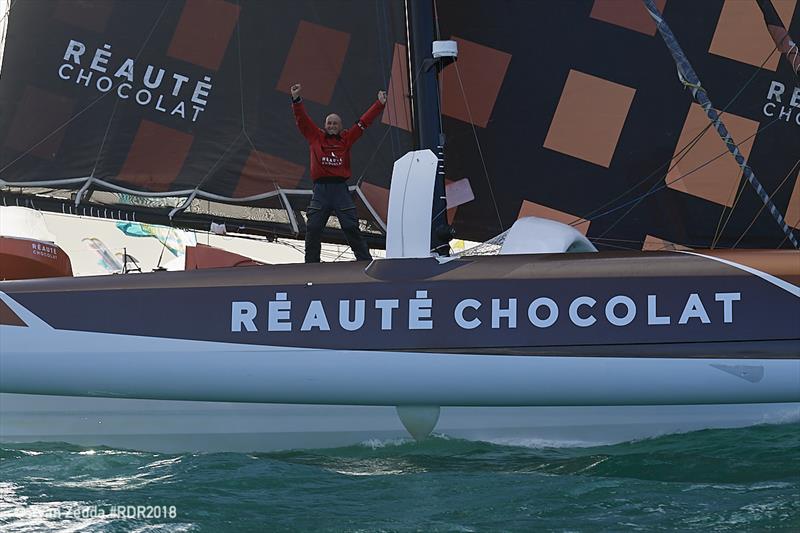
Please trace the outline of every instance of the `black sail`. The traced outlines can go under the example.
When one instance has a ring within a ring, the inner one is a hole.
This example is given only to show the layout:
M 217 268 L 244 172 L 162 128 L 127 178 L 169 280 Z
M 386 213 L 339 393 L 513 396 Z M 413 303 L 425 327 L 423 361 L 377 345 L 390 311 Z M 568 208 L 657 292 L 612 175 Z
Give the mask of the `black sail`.
M 741 176 L 741 171 L 698 105 L 677 78 L 675 64 L 640 0 L 621 1 L 501 2 L 442 0 L 437 2 L 441 38 L 458 40 L 461 52 L 457 64 L 446 67 L 442 78 L 444 129 L 448 134 L 448 181 L 468 178 L 477 200 L 458 207 L 454 222 L 459 234 L 482 240 L 509 227 L 518 216 L 529 214 L 556 218 L 573 224 L 603 249 L 666 249 L 671 243 L 692 247 L 774 248 L 791 246 L 775 220 Z M 800 83 L 773 42 L 756 2 L 662 0 L 657 2 L 711 98 L 756 175 L 792 228 L 800 228 Z M 800 28 L 800 9 L 795 2 L 774 2 L 784 24 L 796 42 Z
M 164 223 L 207 229 L 212 220 L 243 232 L 302 236 L 310 179 L 307 147 L 293 124 L 287 86 L 298 81 L 306 87 L 306 104 L 315 121 L 337 111 L 350 124 L 370 105 L 379 87 L 390 90 L 387 111 L 355 146 L 352 185 L 359 184 L 360 213 L 372 245 L 380 245 L 393 161 L 413 147 L 405 4 L 398 1 L 121 0 L 53 1 L 26 0 L 12 3 L 0 77 L 0 193 L 4 203 Z M 459 61 L 446 67 L 439 79 L 449 183 L 467 179 L 476 199 L 448 210 L 459 238 L 482 241 L 506 230 L 521 215 L 543 216 L 571 223 L 603 249 L 667 249 L 673 246 L 759 248 L 790 247 L 783 232 L 748 184 L 704 114 L 678 79 L 673 61 L 640 0 L 565 0 L 560 2 L 436 0 L 433 16 L 440 38 L 459 41 Z M 658 0 L 658 4 L 752 169 L 792 228 L 800 228 L 800 83 L 771 38 L 756 2 Z M 785 28 L 797 41 L 800 28 L 798 1 L 773 2 Z M 133 72 L 121 70 L 130 58 Z M 73 57 L 84 46 L 78 65 Z M 334 229 L 327 239 L 342 238 Z
M 304 84 L 306 108 L 321 124 L 327 113 L 338 112 L 348 127 L 374 102 L 378 90 L 394 85 L 393 103 L 353 148 L 353 185 L 360 182 L 363 196 L 376 206 L 371 211 L 360 201 L 366 232 L 379 241 L 383 231 L 374 214 L 385 221 L 385 205 L 393 161 L 411 148 L 411 132 L 396 126 L 396 113 L 408 113 L 404 50 L 406 27 L 402 2 L 360 0 L 355 2 L 230 0 L 38 1 L 12 2 L 0 81 L 0 173 L 5 204 L 17 202 L 38 207 L 158 222 L 176 224 L 207 229 L 210 221 L 229 223 L 229 230 L 280 235 L 303 235 L 303 211 L 310 197 L 309 156 L 306 143 L 296 129 L 290 106 L 289 85 Z M 75 207 L 75 195 L 83 186 L 87 193 Z

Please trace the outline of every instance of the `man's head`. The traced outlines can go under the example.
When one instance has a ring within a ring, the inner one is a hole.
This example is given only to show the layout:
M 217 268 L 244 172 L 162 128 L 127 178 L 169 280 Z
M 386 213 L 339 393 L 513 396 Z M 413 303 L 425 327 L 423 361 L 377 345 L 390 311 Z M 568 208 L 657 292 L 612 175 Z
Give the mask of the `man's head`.
M 342 130 L 342 121 L 340 117 L 336 114 L 331 114 L 326 117 L 325 124 L 324 128 L 327 134 L 332 135 L 338 135 Z

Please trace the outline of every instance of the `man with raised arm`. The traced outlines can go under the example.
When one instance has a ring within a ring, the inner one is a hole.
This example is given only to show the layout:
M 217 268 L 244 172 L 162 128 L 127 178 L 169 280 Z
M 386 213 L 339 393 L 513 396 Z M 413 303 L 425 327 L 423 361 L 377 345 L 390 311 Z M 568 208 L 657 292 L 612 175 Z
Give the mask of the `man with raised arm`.
M 348 242 L 354 253 L 357 260 L 371 260 L 368 247 L 359 230 L 356 208 L 346 183 L 351 176 L 350 153 L 351 147 L 362 135 L 364 131 L 383 110 L 386 102 L 386 91 L 378 91 L 376 101 L 350 129 L 342 129 L 342 119 L 336 114 L 331 114 L 326 117 L 324 129 L 317 127 L 306 112 L 301 95 L 302 88 L 300 84 L 291 85 L 292 107 L 298 128 L 309 144 L 310 156 L 310 172 L 314 183 L 312 199 L 308 208 L 305 243 L 305 263 L 320 262 L 321 235 L 331 213 L 335 212 Z

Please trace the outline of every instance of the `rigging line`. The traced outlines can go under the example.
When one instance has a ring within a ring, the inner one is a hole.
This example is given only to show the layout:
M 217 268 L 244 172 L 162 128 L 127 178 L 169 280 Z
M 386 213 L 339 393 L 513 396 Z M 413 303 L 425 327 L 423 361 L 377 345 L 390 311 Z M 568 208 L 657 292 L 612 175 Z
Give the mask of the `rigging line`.
M 766 206 L 765 204 L 762 204 L 758 211 L 751 222 L 748 226 L 733 245 L 731 249 L 735 249 L 747 233 L 752 227 Z M 789 177 L 793 175 L 795 171 L 800 165 L 800 159 L 798 159 L 791 169 L 772 193 L 769 198 L 772 198 L 780 190 L 787 181 Z
M 788 236 L 785 236 L 779 244 L 777 248 L 781 248 L 784 244 L 788 238 Z M 796 228 L 800 227 L 800 216 L 792 226 Z
M 480 143 L 472 116 L 471 111 L 465 92 L 457 62 L 452 63 L 454 64 L 461 92 L 469 118 L 474 138 L 475 139 L 487 183 L 495 212 L 501 229 L 501 232 L 505 230 L 499 211 L 491 182 Z
M 195 185 L 194 191 L 200 191 L 200 188 L 205 182 L 211 174 L 215 171 L 217 167 L 229 152 L 233 146 L 237 143 L 242 134 L 247 134 L 242 129 L 233 140 L 226 148 L 224 152 L 219 156 L 206 173 L 200 180 L 196 186 Z M 190 193 L 187 197 L 192 195 Z
M 350 109 L 348 110 L 356 115 L 356 119 L 354 124 L 358 121 L 361 115 L 354 104 L 353 98 L 347 88 L 346 84 L 337 84 L 342 88 L 340 89 L 344 96 Z M 314 2 L 310 2 L 310 7 L 316 23 L 324 26 L 321 21 L 321 17 L 320 17 Z M 325 47 L 323 50 L 323 54 L 330 60 L 325 63 L 331 65 L 336 61 L 330 61 L 331 58 L 329 52 L 329 48 Z M 374 145 L 374 141 L 368 136 L 363 136 L 362 139 L 367 139 L 363 141 L 367 143 L 367 145 Z M 334 73 L 338 76 L 338 73 Z
M 245 129 L 242 129 L 242 133 L 252 149 L 257 158 L 259 163 L 268 177 L 272 177 L 272 181 L 276 188 L 280 188 L 277 181 L 278 176 L 271 171 L 268 166 L 264 161 L 262 157 L 261 152 L 255 147 L 254 143 Z
M 13 160 L 4 166 L 0 168 L 0 173 L 2 173 L 21 159 L 29 154 L 39 146 L 45 142 L 51 137 L 67 126 L 107 96 L 112 92 L 108 92 L 98 97 L 87 105 L 87 106 L 71 117 L 38 142 L 32 146 Z
M 0 174 L 21 159 L 29 154 L 39 146 L 45 142 L 51 137 L 67 126 L 92 107 L 112 93 L 112 91 L 103 94 L 92 101 L 85 107 L 66 121 L 37 143 L 32 146 L 13 160 L 0 169 Z M 168 4 L 168 0 L 166 0 L 161 11 L 152 26 L 150 31 L 141 46 L 134 59 L 138 59 L 152 36 L 165 11 Z
M 771 0 L 756 0 L 758 6 L 761 11 L 766 28 L 776 45 L 785 56 L 790 65 L 795 76 L 800 76 L 800 57 L 798 57 L 798 49 L 797 45 L 792 39 L 780 16 L 776 10 Z M 791 26 L 791 17 L 788 24 Z
M 240 33 L 241 27 L 240 21 L 241 19 L 237 17 L 236 27 L 237 47 L 238 70 L 239 86 L 240 100 L 241 126 L 242 130 L 246 130 L 244 104 L 244 93 L 243 78 L 242 74 L 243 68 L 241 50 L 241 37 Z M 237 6 L 241 12 L 241 7 L 239 1 L 237 0 Z
M 392 69 L 394 65 L 395 52 L 397 50 L 399 82 L 395 84 L 400 89 L 395 97 L 395 102 L 398 97 L 401 105 L 396 105 L 395 116 L 398 120 L 402 119 L 405 124 L 405 128 L 398 126 L 394 131 L 398 147 L 398 151 L 395 157 L 403 152 L 404 146 L 409 147 L 411 142 L 413 127 L 411 104 L 410 100 L 411 96 L 410 78 L 409 78 L 411 70 L 408 52 L 402 54 L 402 48 L 406 48 L 407 42 L 402 44 L 393 41 L 392 50 Z M 398 27 L 394 10 L 388 10 L 389 24 L 393 29 Z M 403 140 L 400 129 L 406 129 L 408 136 L 405 136 L 406 141 Z M 406 28 L 404 17 L 402 27 Z
M 786 223 L 782 215 L 767 195 L 763 187 L 739 150 L 728 130 L 722 122 L 705 91 L 701 91 L 696 88 L 692 88 L 692 95 L 704 110 L 709 120 L 713 123 L 718 134 L 723 140 L 734 158 L 757 195 L 767 206 L 771 214 L 796 249 L 800 249 L 800 244 Z M 667 47 L 682 77 L 695 86 L 700 86 L 700 80 L 667 23 L 653 0 L 643 0 L 650 15 L 655 22 L 659 32 Z
M 387 126 L 386 130 L 378 145 L 372 152 L 369 159 L 367 164 L 363 169 L 361 174 L 357 180 L 356 185 L 360 185 L 365 178 L 366 172 L 379 151 L 380 148 L 389 132 L 390 132 L 392 128 L 391 126 Z M 417 72 L 414 78 L 414 83 L 418 82 L 419 77 L 422 72 L 422 65 L 417 70 Z
M 156 267 L 156 269 L 160 268 L 164 250 L 167 248 L 166 242 L 169 238 L 174 230 L 175 230 L 174 226 L 170 226 L 170 229 L 168 233 L 166 238 L 162 241 L 158 239 L 162 244 L 162 248 L 160 252 Z M 127 268 L 127 262 L 126 257 L 123 257 L 124 264 L 124 267 Z M 123 256 L 128 255 L 125 253 L 123 253 Z
M 386 138 L 391 130 L 391 127 L 387 127 L 376 149 L 372 153 L 367 163 L 364 167 L 360 175 L 356 181 L 356 186 L 359 186 L 365 178 L 367 170 L 378 153 L 380 149 Z
M 609 243 L 603 243 L 603 246 L 622 250 L 631 251 L 641 251 L 641 247 L 639 246 L 635 247 L 631 246 L 626 246 Z
M 666 165 L 670 165 L 664 177 L 681 162 L 697 144 L 702 136 L 710 129 L 713 123 L 709 122 L 697 136 L 680 151 L 684 152 L 680 156 L 676 155 L 666 163 L 647 177 L 634 187 L 628 190 L 629 191 L 638 186 L 645 183 L 651 177 L 655 175 L 658 171 Z M 759 68 L 739 90 L 718 115 L 721 117 L 730 107 L 743 92 L 746 87 L 752 82 L 756 75 L 763 67 L 777 48 L 774 48 L 772 51 L 762 63 Z M 601 237 L 610 231 L 639 204 L 635 203 L 630 209 L 623 214 L 623 215 L 601 234 Z M 640 198 L 643 199 L 651 193 L 662 189 L 665 187 L 658 187 L 659 183 L 658 181 L 651 186 L 650 191 Z M 583 222 L 578 218 L 569 225 L 577 225 Z M 755 134 L 741 141 L 742 146 L 747 141 L 755 136 Z M 776 121 L 777 118 L 766 125 L 761 131 Z M 627 193 L 627 192 L 618 196 L 615 200 Z M 686 176 L 682 176 L 677 179 L 681 179 Z M 613 201 L 605 204 L 608 205 Z M 718 156 L 713 159 L 717 159 Z
M 387 29 L 386 35 L 381 35 L 381 28 L 386 28 L 388 25 L 385 10 L 381 10 L 382 3 L 376 1 L 375 5 L 377 38 L 378 42 L 378 53 L 380 64 L 382 81 L 388 97 L 390 91 L 392 95 L 393 109 L 395 116 L 397 112 L 396 96 L 395 92 L 388 86 L 392 79 L 387 80 L 386 75 L 386 71 L 385 56 L 386 52 L 381 45 L 389 40 L 388 35 L 389 33 Z M 397 159 L 396 155 L 397 151 L 395 146 L 396 142 L 395 136 L 391 136 L 391 147 L 393 160 Z M 391 122 L 392 114 L 389 110 L 387 105 L 385 111 Z M 389 49 L 389 53 L 393 56 L 393 50 Z M 382 11 L 383 17 L 380 16 Z M 367 170 L 365 166 L 364 172 Z
M 107 139 L 120 101 L 118 98 L 115 102 L 102 140 L 89 178 L 90 182 L 94 178 L 96 170 L 100 160 Z
M 736 196 L 733 204 L 724 223 L 723 222 L 720 230 L 720 224 L 725 214 L 726 210 L 723 206 L 712 243 L 711 249 L 714 249 L 719 239 L 727 226 L 740 199 L 745 188 L 740 176 L 736 189 Z M 744 90 L 755 78 L 761 71 L 767 62 L 778 49 L 777 43 L 770 53 L 762 62 L 750 78 L 736 94 L 730 102 L 725 107 L 720 115 L 720 119 L 723 114 L 738 97 L 742 94 Z M 712 124 L 709 121 L 709 126 Z
M 721 238 L 729 222 L 732 217 L 733 213 L 739 202 L 745 189 L 745 182 L 742 178 L 742 174 L 740 173 L 734 190 L 735 196 L 729 211 L 724 204 L 720 215 L 720 218 L 717 225 L 710 249 L 714 249 Z M 722 224 L 722 218 L 725 218 L 725 222 Z M 727 212 L 727 217 L 725 217 L 726 210 Z M 722 225 L 720 229 L 720 222 Z
M 341 251 L 338 254 L 333 260 L 333 262 L 335 262 L 342 258 L 347 251 L 347 247 L 343 246 L 340 247 Z
M 668 160 L 660 165 L 641 180 L 602 205 L 594 209 L 582 217 L 577 217 L 567 225 L 576 226 L 581 224 L 586 220 L 591 220 L 594 213 L 596 213 L 612 204 L 646 183 L 652 178 L 657 176 L 661 179 L 660 171 L 667 167 L 667 171 L 664 176 L 670 172 L 689 152 L 699 141 L 702 136 L 711 128 L 710 124 L 703 128 L 700 132 L 675 154 Z M 677 159 L 674 165 L 671 163 Z M 653 186 L 658 184 L 657 181 Z
M 652 189 L 640 197 L 635 198 L 610 210 L 603 212 L 589 220 L 592 221 L 612 213 L 629 205 L 635 202 L 639 202 L 645 198 L 659 191 L 680 180 L 685 178 L 717 160 L 730 152 L 726 151 L 721 153 L 688 172 L 668 182 L 660 183 L 658 187 Z M 755 137 L 757 134 L 778 121 L 778 118 L 771 121 L 766 125 L 758 130 L 753 134 L 741 141 L 742 144 Z
M 439 23 L 438 7 L 437 0 L 433 0 L 432 5 L 433 3 L 433 10 L 434 22 L 436 30 L 436 34 L 437 40 L 441 40 L 441 35 Z
M 653 183 L 645 195 L 638 197 L 639 201 L 633 203 L 630 208 L 608 227 L 600 236 L 601 237 L 606 235 L 640 204 L 643 199 L 656 190 L 662 190 L 658 187 L 661 182 L 661 177 L 659 180 Z M 671 159 L 667 164 L 670 165 L 663 179 L 666 179 L 670 171 L 676 167 L 691 151 L 698 142 L 702 136 L 710 127 L 710 125 L 704 128 L 704 129 L 691 143 L 687 144 L 686 149 L 673 164 Z M 583 222 L 579 219 L 577 220 L 581 221 L 573 225 L 578 225 Z M 655 173 L 650 176 L 651 178 Z
M 673 160 L 678 159 L 675 165 L 681 161 L 685 155 L 684 151 L 692 149 L 703 135 L 711 128 L 712 124 L 709 123 L 691 140 L 668 160 L 653 171 L 640 181 L 618 195 L 614 198 L 590 212 L 582 218 L 578 217 L 568 224 L 573 226 L 582 223 L 582 220 L 587 219 L 600 210 L 612 204 L 645 183 L 651 178 L 659 173 L 659 171 L 671 164 Z M 730 107 L 735 103 L 745 90 L 755 79 L 777 49 L 777 45 L 767 56 L 744 84 L 739 89 L 718 114 L 721 117 L 726 114 Z M 674 165 L 668 169 L 667 173 L 673 169 Z

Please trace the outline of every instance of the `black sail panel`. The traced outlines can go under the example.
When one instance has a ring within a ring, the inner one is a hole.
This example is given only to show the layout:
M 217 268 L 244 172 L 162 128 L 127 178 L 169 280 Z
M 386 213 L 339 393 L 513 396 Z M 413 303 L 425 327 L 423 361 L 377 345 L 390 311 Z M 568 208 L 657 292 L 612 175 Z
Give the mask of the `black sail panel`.
M 156 221 L 175 209 L 175 221 L 208 227 L 208 221 L 232 221 L 243 231 L 274 230 L 279 234 L 303 233 L 302 211 L 310 196 L 291 192 L 311 189 L 308 147 L 294 125 L 288 89 L 292 83 L 303 83 L 306 107 L 313 119 L 321 124 L 327 113 L 338 112 L 348 127 L 375 101 L 377 90 L 394 87 L 393 103 L 353 148 L 353 185 L 358 181 L 383 221 L 393 161 L 412 148 L 408 120 L 395 117 L 408 112 L 407 68 L 402 60 L 406 33 L 403 4 L 389 1 L 327 2 L 323 1 L 195 0 L 165 2 L 156 0 L 75 2 L 62 0 L 14 2 L 10 11 L 0 84 L 0 176 L 5 194 L 36 194 L 71 200 L 84 185 L 90 193 L 80 204 L 133 210 Z M 361 209 L 369 230 L 379 239 L 380 227 L 367 209 Z
M 448 180 L 468 178 L 477 199 L 456 209 L 454 224 L 461 237 L 483 240 L 508 228 L 519 215 L 552 217 L 573 224 L 603 249 L 661 249 L 670 245 L 769 248 L 790 246 L 776 221 L 741 175 L 741 171 L 703 112 L 677 78 L 675 64 L 641 1 L 488 2 L 440 0 L 437 5 L 442 38 L 459 41 L 459 62 L 446 68 L 441 77 L 444 128 L 448 133 Z M 800 85 L 787 60 L 776 51 L 756 2 L 662 0 L 657 2 L 706 89 L 755 174 L 792 227 L 800 229 Z M 784 24 L 796 41 L 800 29 L 800 11 L 794 2 L 775 3 Z

